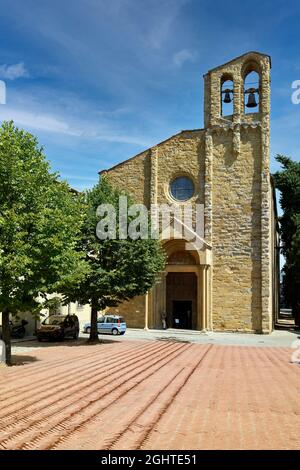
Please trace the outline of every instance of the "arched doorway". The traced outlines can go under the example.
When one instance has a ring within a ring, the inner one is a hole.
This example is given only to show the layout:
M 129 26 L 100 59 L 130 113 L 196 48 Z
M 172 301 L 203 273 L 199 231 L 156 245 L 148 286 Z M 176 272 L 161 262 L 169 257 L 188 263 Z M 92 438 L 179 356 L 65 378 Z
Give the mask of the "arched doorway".
M 166 279 L 166 303 L 167 323 L 168 327 L 183 329 L 197 329 L 197 277 L 195 273 L 191 272 L 168 272 Z
M 167 260 L 165 270 L 161 275 L 161 279 L 150 292 L 146 301 L 147 321 L 144 323 L 151 328 L 162 328 L 162 321 L 163 315 L 167 314 L 167 326 L 170 328 L 177 328 L 201 330 L 211 328 L 210 305 L 210 250 L 206 245 L 200 250 L 187 248 L 188 244 L 184 239 L 173 239 L 165 241 L 164 248 L 167 256 Z M 176 318 L 180 322 L 175 322 Z
M 178 241 L 175 243 L 173 242 L 171 246 L 169 244 L 169 255 L 167 261 L 166 288 L 165 290 L 166 300 L 167 325 L 172 328 L 185 329 L 195 329 L 199 326 L 197 321 L 198 301 L 198 279 L 195 271 L 197 263 L 197 258 L 196 254 L 184 249 L 183 243 Z

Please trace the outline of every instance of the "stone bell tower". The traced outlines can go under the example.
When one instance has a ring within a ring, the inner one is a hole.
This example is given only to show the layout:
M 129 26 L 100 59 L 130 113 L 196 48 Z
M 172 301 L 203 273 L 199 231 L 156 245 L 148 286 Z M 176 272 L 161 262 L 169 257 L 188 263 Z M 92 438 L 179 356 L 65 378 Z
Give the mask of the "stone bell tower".
M 215 329 L 268 332 L 272 329 L 272 239 L 271 222 L 272 200 L 269 165 L 270 119 L 270 56 L 255 52 L 250 52 L 211 70 L 204 76 L 205 88 L 204 116 L 205 128 L 205 239 L 213 245 L 212 305 L 212 322 Z M 229 102 L 233 111 L 227 116 L 224 109 Z M 254 81 L 247 85 L 247 78 L 254 75 Z

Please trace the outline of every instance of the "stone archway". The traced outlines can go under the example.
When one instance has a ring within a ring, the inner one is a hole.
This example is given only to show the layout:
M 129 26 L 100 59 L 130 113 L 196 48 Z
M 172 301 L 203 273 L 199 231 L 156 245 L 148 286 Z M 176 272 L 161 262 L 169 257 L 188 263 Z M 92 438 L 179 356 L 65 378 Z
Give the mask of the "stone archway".
M 199 330 L 211 328 L 210 313 L 210 267 L 205 263 L 208 259 L 207 253 L 194 250 L 186 249 L 187 245 L 186 241 L 182 239 L 173 239 L 165 241 L 164 246 L 167 256 L 167 262 L 165 270 L 161 276 L 161 280 L 152 290 L 147 301 L 147 312 L 149 312 L 149 326 L 153 328 L 162 328 L 162 312 L 167 313 L 168 327 L 175 327 L 174 321 L 176 317 L 180 317 L 179 327 L 189 329 L 195 329 Z M 190 314 L 186 313 L 191 310 Z

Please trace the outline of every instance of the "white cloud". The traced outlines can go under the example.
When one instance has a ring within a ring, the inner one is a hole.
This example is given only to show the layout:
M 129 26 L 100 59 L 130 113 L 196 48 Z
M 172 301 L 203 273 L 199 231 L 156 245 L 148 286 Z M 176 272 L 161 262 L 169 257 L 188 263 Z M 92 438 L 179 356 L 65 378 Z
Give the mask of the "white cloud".
M 173 58 L 173 62 L 177 67 L 181 67 L 186 61 L 190 61 L 194 62 L 195 61 L 197 57 L 197 53 L 194 51 L 187 49 L 183 49 L 174 54 Z
M 13 80 L 24 77 L 28 77 L 28 72 L 22 62 L 14 64 L 10 65 L 5 64 L 1 65 L 0 66 L 0 78 L 2 79 Z
M 76 132 L 72 131 L 67 123 L 50 115 L 21 110 L 7 107 L 0 108 L 0 115 L 1 119 L 8 120 L 13 120 L 16 124 L 32 129 L 36 129 L 44 131 L 59 133 L 59 134 L 76 135 Z
M 187 0 L 162 0 L 153 3 L 147 10 L 148 12 L 148 21 L 147 26 L 149 27 L 149 31 L 145 35 L 146 43 L 151 47 L 155 49 L 160 49 L 168 42 L 175 30 L 175 23 L 179 16 L 181 10 L 187 2 Z
M 0 107 L 0 120 L 13 120 L 17 125 L 29 130 L 42 131 L 55 134 L 88 139 L 93 139 L 105 142 L 112 142 L 138 145 L 144 147 L 152 146 L 148 140 L 142 137 L 128 133 L 128 131 L 125 135 L 124 131 L 117 128 L 112 124 L 102 124 L 99 122 L 93 122 L 85 120 L 81 121 L 77 119 L 73 120 L 68 116 L 56 116 L 52 114 L 32 111 L 26 111 L 6 106 Z
M 98 176 L 96 173 L 94 177 L 89 177 L 77 175 L 69 174 L 63 174 L 65 175 L 61 176 L 61 179 L 65 179 L 78 181 L 95 182 L 98 180 Z

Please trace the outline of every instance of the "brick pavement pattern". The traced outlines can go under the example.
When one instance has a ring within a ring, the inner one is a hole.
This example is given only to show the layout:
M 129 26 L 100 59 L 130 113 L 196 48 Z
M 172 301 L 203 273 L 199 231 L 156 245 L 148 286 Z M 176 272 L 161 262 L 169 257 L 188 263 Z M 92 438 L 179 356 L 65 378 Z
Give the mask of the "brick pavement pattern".
M 64 345 L 40 348 L 26 354 L 23 358 L 28 364 L 0 370 L 0 449 L 223 449 L 298 449 L 300 440 L 300 365 L 291 363 L 291 349 L 191 344 L 161 341 L 151 342 L 112 342 L 96 345 Z

